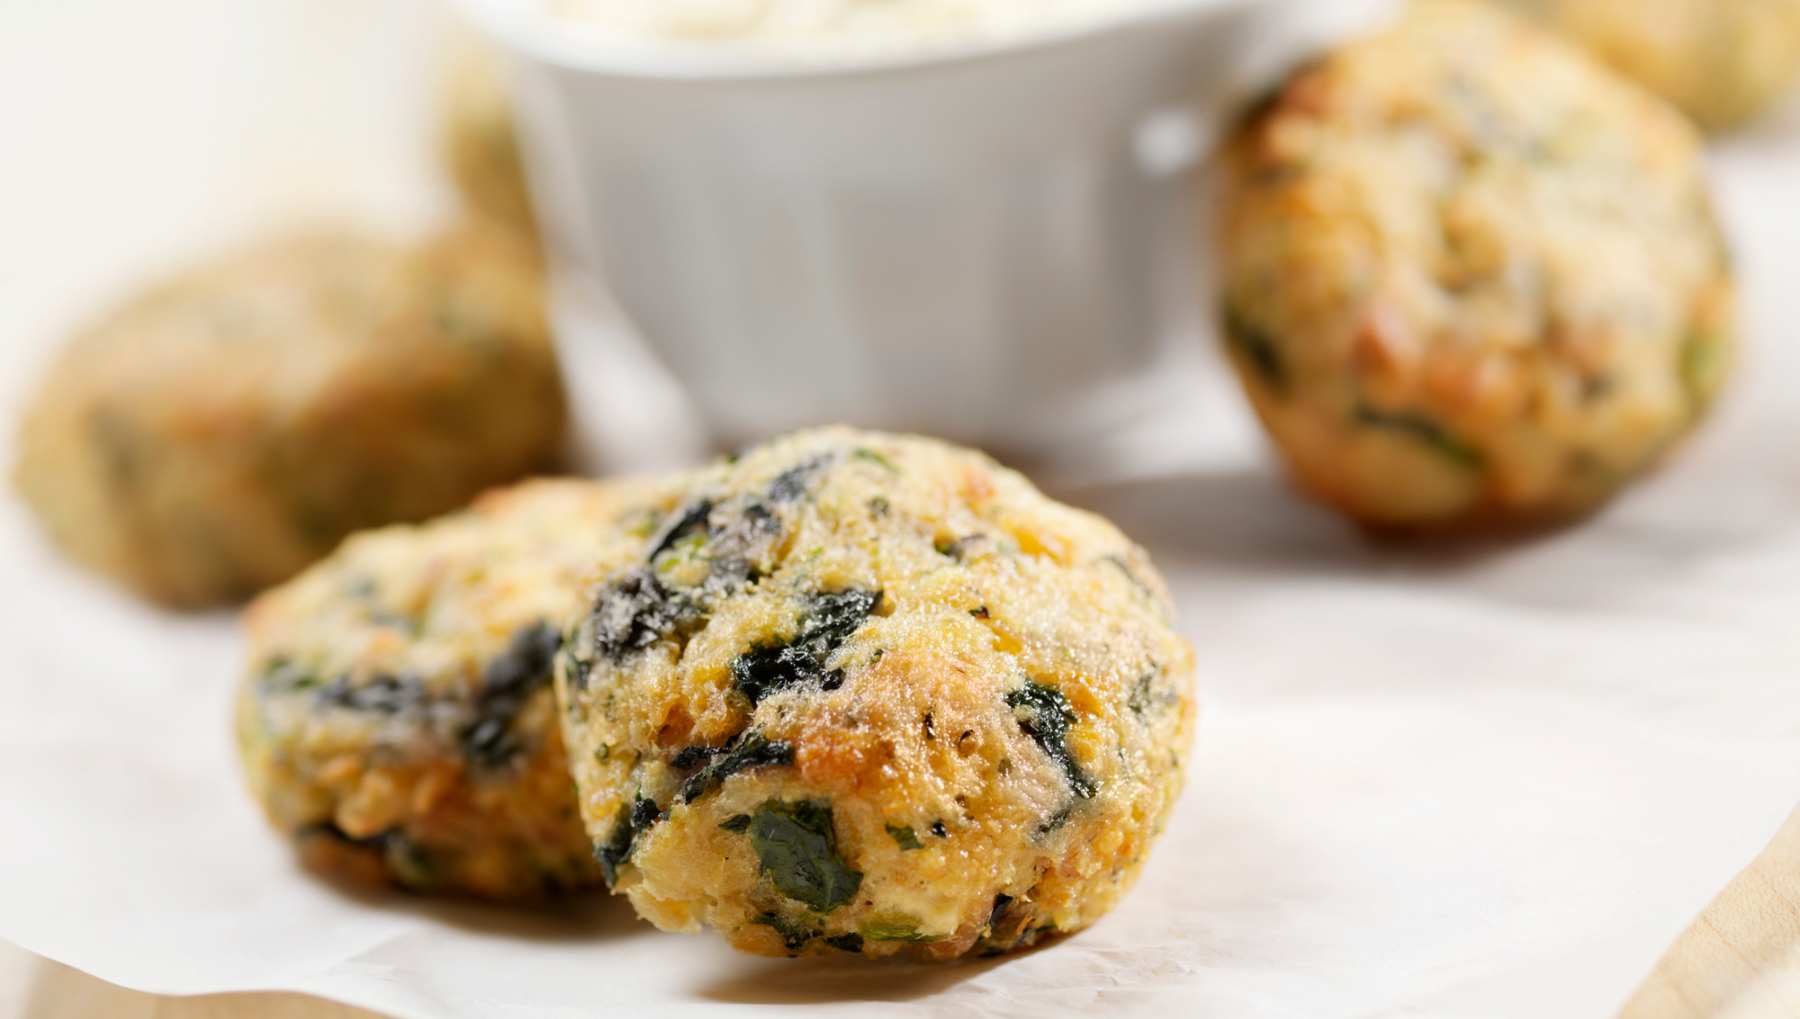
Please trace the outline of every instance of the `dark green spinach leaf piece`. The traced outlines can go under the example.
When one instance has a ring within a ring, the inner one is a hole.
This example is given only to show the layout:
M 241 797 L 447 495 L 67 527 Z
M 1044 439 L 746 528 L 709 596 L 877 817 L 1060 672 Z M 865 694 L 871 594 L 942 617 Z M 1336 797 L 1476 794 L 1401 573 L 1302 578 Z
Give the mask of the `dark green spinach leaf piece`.
M 718 788 L 731 775 L 751 767 L 770 765 L 788 765 L 793 762 L 795 750 L 792 744 L 782 741 L 771 741 L 759 733 L 746 731 L 722 748 L 689 747 L 676 757 L 674 764 L 677 768 L 693 767 L 705 759 L 705 765 L 683 783 L 678 795 L 679 802 L 690 802 Z
M 698 620 L 698 609 L 691 599 L 666 587 L 649 568 L 639 567 L 618 576 L 601 589 L 592 611 L 592 633 L 593 651 L 615 662 L 621 662 L 630 655 L 650 647 Z M 586 670 L 571 673 L 579 689 L 585 689 Z
M 628 862 L 641 835 L 663 817 L 662 810 L 652 801 L 639 795 L 631 804 L 621 806 L 615 818 L 613 828 L 606 842 L 596 847 L 595 856 L 601 866 L 603 878 L 609 888 L 616 885 L 619 868 Z
M 710 499 L 701 498 L 684 506 L 680 512 L 666 523 L 654 539 L 644 559 L 646 564 L 652 563 L 661 555 L 691 535 L 707 533 L 714 504 Z
M 1078 798 L 1092 798 L 1097 788 L 1092 779 L 1085 774 L 1074 759 L 1067 745 L 1067 733 L 1077 719 L 1077 715 L 1063 694 L 1054 687 L 1033 680 L 1006 694 L 1006 703 L 1013 708 L 1021 729 L 1034 740 L 1040 749 L 1061 767 L 1072 790 Z
M 880 602 L 882 592 L 854 590 L 815 595 L 799 634 L 787 645 L 760 645 L 734 659 L 731 668 L 735 689 L 754 704 L 773 693 L 805 683 L 815 683 L 825 690 L 837 689 L 844 679 L 842 670 L 827 670 L 825 664 L 833 653 L 851 637 Z
M 832 454 L 823 454 L 788 469 L 776 476 L 770 483 L 767 489 L 768 499 L 778 503 L 794 501 L 804 496 L 813 478 L 829 465 L 836 457 Z
M 837 851 L 832 809 L 828 803 L 817 801 L 784 802 L 772 800 L 765 803 L 753 814 L 748 834 L 762 870 L 781 893 L 820 913 L 828 913 L 852 901 L 864 875 L 848 866 Z
M 554 658 L 562 644 L 561 634 L 546 622 L 539 622 L 516 630 L 506 649 L 489 662 L 483 673 L 474 701 L 475 718 L 462 728 L 461 741 L 465 757 L 479 766 L 494 768 L 510 763 L 522 748 L 510 732 L 532 694 L 549 684 L 553 673 Z

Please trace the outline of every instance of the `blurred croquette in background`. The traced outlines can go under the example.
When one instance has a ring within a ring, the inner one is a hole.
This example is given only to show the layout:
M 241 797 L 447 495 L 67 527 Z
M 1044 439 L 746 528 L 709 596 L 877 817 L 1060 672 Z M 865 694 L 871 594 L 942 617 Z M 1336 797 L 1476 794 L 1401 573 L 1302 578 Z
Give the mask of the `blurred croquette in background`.
M 17 484 L 56 542 L 73 558 L 162 603 L 193 607 L 245 596 L 294 574 L 358 529 L 450 511 L 489 486 L 554 466 L 564 443 L 565 401 L 534 254 L 521 239 L 499 230 L 464 227 L 411 246 L 344 231 L 299 233 L 261 240 L 143 290 L 84 329 L 55 358 L 27 410 L 19 441 Z

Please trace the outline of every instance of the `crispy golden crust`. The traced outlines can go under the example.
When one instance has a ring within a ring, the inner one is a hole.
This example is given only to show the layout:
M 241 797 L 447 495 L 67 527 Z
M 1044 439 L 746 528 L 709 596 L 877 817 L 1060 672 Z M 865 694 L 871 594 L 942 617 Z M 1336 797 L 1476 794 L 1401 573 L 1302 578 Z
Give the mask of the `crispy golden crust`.
M 410 889 L 516 900 L 589 885 L 599 879 L 589 841 L 578 820 L 549 677 L 563 622 L 584 604 L 582 578 L 598 563 L 615 562 L 662 510 L 665 484 L 648 482 L 541 481 L 487 494 L 468 511 L 419 527 L 394 527 L 354 537 L 335 555 L 255 601 L 246 614 L 251 661 L 239 698 L 238 730 L 250 785 L 276 826 L 293 837 L 307 865 L 355 880 L 391 882 Z
M 1709 129 L 1726 129 L 1758 115 L 1790 90 L 1800 73 L 1800 0 L 1510 0 L 1514 4 L 1583 43 L 1606 62 L 1677 105 Z
M 53 364 L 23 421 L 17 483 L 59 545 L 72 557 L 163 603 L 189 607 L 242 596 L 292 576 L 354 530 L 448 512 L 484 488 L 547 466 L 560 453 L 565 413 L 559 373 L 548 335 L 537 271 L 518 243 L 492 231 L 451 233 L 413 251 L 346 234 L 303 234 L 267 242 L 143 293 L 76 337 Z
M 1143 552 L 1103 520 L 1055 503 L 986 457 L 932 441 L 830 428 L 780 439 L 696 476 L 683 503 L 625 569 L 610 575 L 558 661 L 558 691 L 584 815 L 614 888 L 663 929 L 718 928 L 739 948 L 765 954 L 856 952 L 941 959 L 1011 948 L 1094 923 L 1131 884 L 1177 797 L 1194 720 L 1191 649 L 1171 629 L 1167 592 Z
M 1657 460 L 1703 413 L 1724 380 L 1734 347 L 1733 284 L 1705 183 L 1698 138 L 1680 117 L 1555 40 L 1481 4 L 1419 4 L 1404 22 L 1300 70 L 1246 120 L 1227 149 L 1221 240 L 1227 345 L 1254 406 L 1304 488 L 1374 527 L 1411 529 L 1547 522 L 1588 512 Z
M 493 54 L 473 43 L 463 46 L 453 59 L 445 84 L 441 134 L 444 159 L 466 205 L 476 213 L 533 238 L 536 231 L 513 114 L 502 69 Z

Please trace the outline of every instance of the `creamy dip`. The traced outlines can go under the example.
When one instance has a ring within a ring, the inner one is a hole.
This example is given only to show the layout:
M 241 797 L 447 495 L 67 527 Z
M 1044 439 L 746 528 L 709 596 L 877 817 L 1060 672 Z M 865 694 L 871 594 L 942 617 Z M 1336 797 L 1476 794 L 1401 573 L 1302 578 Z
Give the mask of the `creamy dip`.
M 936 49 L 960 44 L 1002 41 L 1072 27 L 1131 10 L 1166 5 L 1173 0 L 531 0 L 554 17 L 587 36 L 611 44 L 696 44 L 815 59 Z

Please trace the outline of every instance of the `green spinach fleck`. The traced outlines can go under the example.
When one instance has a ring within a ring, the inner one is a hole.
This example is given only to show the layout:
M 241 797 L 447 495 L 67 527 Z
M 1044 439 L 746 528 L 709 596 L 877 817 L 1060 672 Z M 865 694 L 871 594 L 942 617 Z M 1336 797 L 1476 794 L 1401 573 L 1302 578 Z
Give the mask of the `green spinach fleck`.
M 795 752 L 793 745 L 784 741 L 771 741 L 759 733 L 746 731 L 722 748 L 689 747 L 678 755 L 674 763 L 677 768 L 693 767 L 704 760 L 704 766 L 684 782 L 678 795 L 679 802 L 690 802 L 720 787 L 726 779 L 740 771 L 756 766 L 793 764 Z
M 780 892 L 823 915 L 850 902 L 861 885 L 863 874 L 850 868 L 838 853 L 832 809 L 828 803 L 819 801 L 784 802 L 773 800 L 765 802 L 753 815 L 747 833 L 762 870 Z
M 1425 416 L 1410 412 L 1389 412 L 1362 403 L 1355 409 L 1354 416 L 1357 423 L 1364 426 L 1385 429 L 1409 436 L 1423 443 L 1446 459 L 1468 470 L 1480 470 L 1484 463 L 1484 457 L 1479 449 L 1453 435 L 1437 422 Z
M 896 475 L 901 473 L 898 467 L 885 455 L 875 450 L 865 447 L 859 447 L 853 451 L 851 455 L 855 459 L 863 460 L 877 465 L 889 472 Z
M 555 657 L 562 644 L 561 634 L 547 622 L 539 622 L 516 630 L 506 649 L 489 662 L 484 670 L 474 701 L 475 717 L 462 729 L 461 742 L 465 756 L 478 766 L 496 768 L 511 762 L 522 748 L 512 734 L 512 726 L 532 695 L 550 683 Z
M 609 888 L 616 886 L 619 868 L 628 862 L 641 835 L 662 818 L 662 811 L 652 800 L 638 795 L 632 803 L 621 806 L 615 818 L 613 828 L 607 840 L 596 847 L 595 856 L 601 866 L 603 878 Z
M 1695 332 L 1689 335 L 1681 347 L 1679 369 L 1682 384 L 1691 406 L 1698 412 L 1706 408 L 1717 389 L 1726 363 L 1723 345 L 1710 334 Z
M 1226 307 L 1224 328 L 1228 346 L 1272 389 L 1280 392 L 1285 390 L 1288 382 L 1286 368 L 1277 345 L 1271 335 L 1253 323 L 1235 307 Z
M 804 496 L 813 478 L 831 464 L 835 458 L 833 454 L 823 454 L 784 470 L 770 482 L 767 491 L 768 498 L 776 503 L 791 502 Z
M 1012 708 L 1021 728 L 1039 747 L 1042 751 L 1060 766 L 1073 792 L 1080 798 L 1093 798 L 1098 787 L 1074 759 L 1067 745 L 1067 734 L 1077 720 L 1077 715 L 1064 695 L 1054 687 L 1034 681 L 1029 681 L 1006 695 L 1006 703 Z
M 864 940 L 874 942 L 928 943 L 940 940 L 938 936 L 921 933 L 918 929 L 919 922 L 916 918 L 902 914 L 889 914 L 871 917 L 859 926 L 859 932 Z
M 665 586 L 651 569 L 641 567 L 629 571 L 609 582 L 600 592 L 592 612 L 593 650 L 616 663 L 632 654 L 643 650 L 697 622 L 699 615 L 698 607 L 686 596 Z M 589 669 L 579 669 L 570 673 L 577 689 L 585 689 Z
M 826 690 L 837 689 L 845 679 L 841 670 L 828 670 L 825 663 L 860 627 L 881 600 L 881 592 L 851 589 L 843 592 L 815 595 L 800 633 L 788 644 L 757 646 L 733 660 L 730 667 L 736 690 L 754 704 L 774 693 L 806 683 L 813 683 Z
M 923 845 L 912 827 L 889 824 L 885 826 L 887 832 L 903 851 L 917 850 L 922 849 Z

